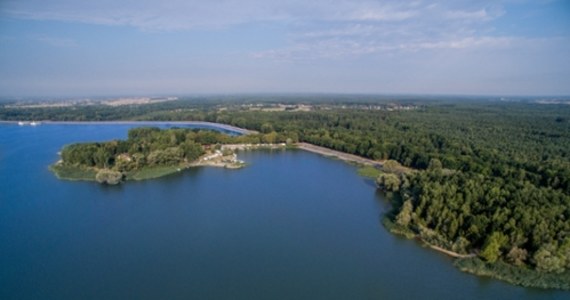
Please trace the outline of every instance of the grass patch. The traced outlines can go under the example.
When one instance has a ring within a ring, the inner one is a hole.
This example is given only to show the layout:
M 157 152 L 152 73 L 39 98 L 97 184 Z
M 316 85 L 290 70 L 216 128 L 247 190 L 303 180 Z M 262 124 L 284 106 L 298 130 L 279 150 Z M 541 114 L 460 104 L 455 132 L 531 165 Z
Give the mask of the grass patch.
M 92 169 L 82 167 L 70 166 L 59 164 L 54 164 L 48 168 L 60 179 L 71 180 L 75 180 L 96 181 L 96 171 Z
M 167 175 L 178 172 L 184 168 L 177 166 L 160 166 L 156 167 L 149 167 L 127 174 L 127 180 L 142 180 L 158 178 Z
M 386 216 L 385 216 L 382 221 L 383 224 L 386 229 L 393 234 L 402 236 L 408 239 L 412 239 L 417 236 L 416 235 L 412 230 L 406 227 L 402 226 L 399 225 L 395 223 Z
M 512 266 L 503 262 L 489 263 L 485 262 L 478 258 L 465 258 L 456 260 L 454 265 L 463 271 L 477 275 L 483 276 L 487 276 L 498 279 L 503 280 L 512 284 L 528 287 L 551 289 L 557 289 L 570 290 L 570 270 L 560 274 L 550 273 L 545 273 L 530 269 Z
M 246 166 L 247 164 L 243 162 L 235 162 L 237 163 L 226 164 L 225 168 L 228 169 L 240 169 Z
M 359 168 L 357 172 L 361 176 L 373 179 L 376 179 L 382 172 L 382 171 L 373 166 L 364 166 L 360 168 Z

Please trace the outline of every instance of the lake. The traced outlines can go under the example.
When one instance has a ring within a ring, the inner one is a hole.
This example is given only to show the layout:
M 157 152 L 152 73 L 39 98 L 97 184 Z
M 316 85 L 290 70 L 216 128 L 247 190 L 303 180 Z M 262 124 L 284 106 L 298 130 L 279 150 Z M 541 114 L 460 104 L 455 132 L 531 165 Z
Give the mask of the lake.
M 400 238 L 388 233 L 381 224 L 381 216 L 390 206 L 369 180 L 358 176 L 354 166 L 300 150 L 241 152 L 238 156 L 250 165 L 242 169 L 197 168 L 155 180 L 128 183 L 118 186 L 105 186 L 92 182 L 59 181 L 46 167 L 58 159 L 57 152 L 67 143 L 125 138 L 131 125 L 43 125 L 36 127 L 0 124 L 0 299 L 267 299 L 568 299 L 568 292 L 521 288 L 498 281 L 466 274 L 452 266 L 452 260 L 442 254 L 422 247 L 417 242 Z

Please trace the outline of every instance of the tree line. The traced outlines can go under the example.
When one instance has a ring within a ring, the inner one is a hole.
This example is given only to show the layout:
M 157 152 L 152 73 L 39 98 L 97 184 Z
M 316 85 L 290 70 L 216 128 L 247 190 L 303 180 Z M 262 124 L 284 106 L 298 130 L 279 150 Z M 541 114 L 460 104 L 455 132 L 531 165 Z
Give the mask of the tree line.
M 83 143 L 78 143 L 65 146 L 60 153 L 64 165 L 105 170 L 114 172 L 103 172 L 108 176 L 116 176 L 147 167 L 168 166 L 173 166 L 194 161 L 205 154 L 205 147 L 212 147 L 219 144 L 252 144 L 286 142 L 292 142 L 287 137 L 272 131 L 261 134 L 234 136 L 211 130 L 204 130 L 176 128 L 162 130 L 156 127 L 142 127 L 129 130 L 127 140 L 115 140 L 107 142 Z

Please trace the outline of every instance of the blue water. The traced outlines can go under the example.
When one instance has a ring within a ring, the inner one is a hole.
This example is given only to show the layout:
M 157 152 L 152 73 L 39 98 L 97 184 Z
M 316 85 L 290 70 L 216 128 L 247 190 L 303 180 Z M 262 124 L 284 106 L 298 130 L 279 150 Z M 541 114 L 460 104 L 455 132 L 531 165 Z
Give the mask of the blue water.
M 250 166 L 239 170 L 199 168 L 151 181 L 133 182 L 111 187 L 91 182 L 60 181 L 46 167 L 58 159 L 57 152 L 66 143 L 126 138 L 128 125 L 43 125 L 39 127 L 0 125 L 0 299 L 291 299 L 568 299 L 568 292 L 527 289 L 463 273 L 453 267 L 450 259 L 442 254 L 423 248 L 415 242 L 390 235 L 381 225 L 381 215 L 389 206 L 370 182 L 358 176 L 353 166 L 303 151 L 245 152 L 239 154 Z

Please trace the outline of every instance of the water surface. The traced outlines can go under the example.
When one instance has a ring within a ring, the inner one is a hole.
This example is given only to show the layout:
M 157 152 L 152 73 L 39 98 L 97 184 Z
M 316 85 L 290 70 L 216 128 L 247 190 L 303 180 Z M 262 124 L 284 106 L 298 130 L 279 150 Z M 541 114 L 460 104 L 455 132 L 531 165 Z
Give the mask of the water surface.
M 167 299 L 171 298 L 218 299 L 516 299 L 568 299 L 568 292 L 527 289 L 463 273 L 453 267 L 449 257 L 421 247 L 416 242 L 392 236 L 380 225 L 381 215 L 389 206 L 369 181 L 356 175 L 355 166 L 302 151 L 246 152 L 239 156 L 251 165 L 241 170 L 199 168 L 151 181 L 133 182 L 111 187 L 89 182 L 60 181 L 46 167 L 58 159 L 56 152 L 66 143 L 124 138 L 130 125 L 44 125 L 37 127 L 0 125 L 0 299 Z

